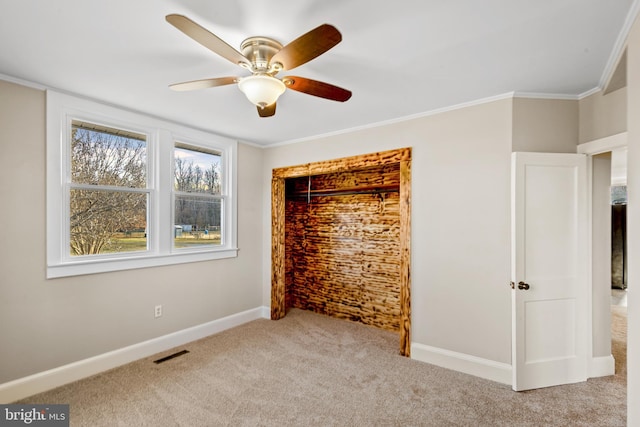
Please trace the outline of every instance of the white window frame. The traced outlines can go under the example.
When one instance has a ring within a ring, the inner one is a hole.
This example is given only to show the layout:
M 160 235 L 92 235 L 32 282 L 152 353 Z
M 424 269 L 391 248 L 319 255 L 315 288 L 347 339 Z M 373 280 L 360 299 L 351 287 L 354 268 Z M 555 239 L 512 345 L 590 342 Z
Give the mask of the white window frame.
M 46 202 L 47 278 L 53 278 L 228 258 L 237 256 L 237 212 L 236 181 L 237 142 L 228 138 L 90 100 L 48 90 L 46 107 L 47 165 Z M 145 190 L 148 194 L 148 251 L 72 257 L 69 253 L 69 230 L 70 134 L 71 120 L 79 120 L 140 133 L 147 136 L 147 153 L 148 182 Z M 221 152 L 222 195 L 224 199 L 221 245 L 195 247 L 191 249 L 173 249 L 174 226 L 173 221 L 173 166 L 174 146 L 177 141 Z
M 175 226 L 175 210 L 176 196 L 181 195 L 191 195 L 197 197 L 202 197 L 203 200 L 208 200 L 219 199 L 222 204 L 221 221 L 224 226 L 226 219 L 226 206 L 228 202 L 227 192 L 225 189 L 226 183 L 225 172 L 228 166 L 225 164 L 224 153 L 221 153 L 220 165 L 221 181 L 222 179 L 221 193 L 215 195 L 192 193 L 185 193 L 176 190 L 172 180 L 171 190 L 172 218 L 171 223 Z M 175 150 L 177 144 L 185 145 L 185 148 L 190 147 L 194 149 L 200 148 L 211 149 L 211 147 L 204 146 L 195 141 L 184 138 L 179 138 L 174 140 L 172 149 Z M 214 245 L 209 245 L 195 246 L 187 248 L 175 248 L 174 241 L 172 242 L 173 251 L 177 253 L 188 251 L 206 250 Z M 221 244 L 223 247 L 230 235 L 225 232 L 225 227 L 221 226 Z M 175 158 L 174 151 L 172 151 L 172 179 L 175 175 Z M 216 248 L 221 245 L 215 245 Z

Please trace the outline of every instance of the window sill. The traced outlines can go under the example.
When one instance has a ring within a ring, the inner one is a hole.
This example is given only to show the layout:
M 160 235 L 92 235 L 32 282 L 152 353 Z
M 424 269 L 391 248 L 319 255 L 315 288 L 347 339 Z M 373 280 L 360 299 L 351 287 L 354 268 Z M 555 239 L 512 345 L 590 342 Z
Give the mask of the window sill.
M 47 266 L 47 279 L 93 274 L 124 270 L 154 267 L 212 260 L 237 257 L 238 248 L 222 249 L 198 252 L 180 253 L 173 253 L 169 255 L 142 255 L 138 257 L 116 258 L 111 259 L 89 260 L 77 261 Z

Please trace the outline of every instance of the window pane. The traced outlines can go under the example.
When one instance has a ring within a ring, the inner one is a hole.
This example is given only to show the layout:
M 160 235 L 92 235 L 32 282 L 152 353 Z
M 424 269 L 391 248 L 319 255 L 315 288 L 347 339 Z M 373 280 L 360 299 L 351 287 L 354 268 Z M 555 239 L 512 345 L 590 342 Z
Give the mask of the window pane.
M 222 200 L 192 196 L 176 195 L 175 202 L 174 248 L 182 248 L 197 245 L 221 245 L 220 231 L 222 208 Z
M 221 154 L 210 151 L 207 151 L 185 146 L 178 144 L 174 150 L 174 187 L 175 191 L 214 194 L 221 194 L 221 181 L 220 166 Z
M 71 150 L 71 170 L 72 182 L 86 184 L 118 186 L 133 188 L 146 188 L 147 149 L 144 135 L 77 121 L 72 121 Z
M 70 194 L 70 255 L 75 256 L 101 254 L 147 250 L 147 193 L 137 193 L 95 190 L 71 189 Z

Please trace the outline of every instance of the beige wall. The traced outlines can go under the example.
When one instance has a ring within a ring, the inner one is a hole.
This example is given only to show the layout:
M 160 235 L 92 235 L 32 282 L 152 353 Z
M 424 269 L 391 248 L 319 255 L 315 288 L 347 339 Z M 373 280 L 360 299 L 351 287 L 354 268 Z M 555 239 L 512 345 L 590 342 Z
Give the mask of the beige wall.
M 275 168 L 405 147 L 412 147 L 412 342 L 507 364 L 511 361 L 511 291 L 509 287 L 510 209 L 510 166 L 512 123 L 512 99 L 497 101 L 440 114 L 295 144 L 265 149 L 263 185 L 264 195 L 270 194 L 271 170 Z M 263 274 L 263 303 L 270 305 L 270 204 L 265 200 L 263 252 L 265 268 Z
M 605 95 L 600 91 L 580 100 L 579 103 L 579 142 L 580 144 L 620 133 L 627 130 L 627 88 L 625 87 Z
M 3 165 L 0 169 L 0 222 L 2 226 L 0 248 L 0 383 L 26 376 L 127 346 L 253 308 L 261 306 L 260 265 L 262 259 L 260 214 L 262 210 L 261 180 L 262 150 L 243 144 L 239 145 L 238 175 L 239 257 L 230 259 L 49 280 L 45 280 L 45 96 L 42 91 L 0 81 L 0 143 Z M 163 316 L 157 320 L 153 316 L 153 306 L 163 304 Z
M 578 142 L 578 122 L 579 114 L 577 101 L 529 98 L 513 98 L 513 152 L 546 152 L 575 153 Z
M 640 17 L 635 22 L 628 39 L 627 54 L 628 65 L 627 72 L 627 97 L 628 107 L 627 114 L 628 136 L 628 174 L 627 181 L 628 199 L 627 214 L 629 219 L 627 231 L 628 235 L 628 270 L 629 280 L 628 303 L 628 351 L 627 355 L 628 365 L 628 392 L 627 397 L 628 415 L 627 422 L 630 427 L 640 425 L 640 366 L 640 307 L 640 222 L 636 219 L 640 218 Z

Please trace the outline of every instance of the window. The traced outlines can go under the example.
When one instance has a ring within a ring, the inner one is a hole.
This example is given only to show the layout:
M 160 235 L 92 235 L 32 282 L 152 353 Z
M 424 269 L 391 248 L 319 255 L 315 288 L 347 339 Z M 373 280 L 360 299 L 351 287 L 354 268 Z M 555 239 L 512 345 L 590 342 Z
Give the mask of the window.
M 108 127 L 71 120 L 70 140 L 70 180 L 68 184 L 69 208 L 69 248 L 71 257 L 135 251 L 147 251 L 147 218 L 149 194 L 147 183 L 147 149 L 146 136 Z
M 47 277 L 51 278 L 231 257 L 236 256 L 235 141 L 94 102 L 47 91 Z
M 174 249 L 189 248 L 200 246 L 212 246 L 222 244 L 222 237 L 220 232 L 222 223 L 223 199 L 221 192 L 220 153 L 213 151 L 177 143 L 174 150 L 174 225 L 175 229 L 174 242 Z

